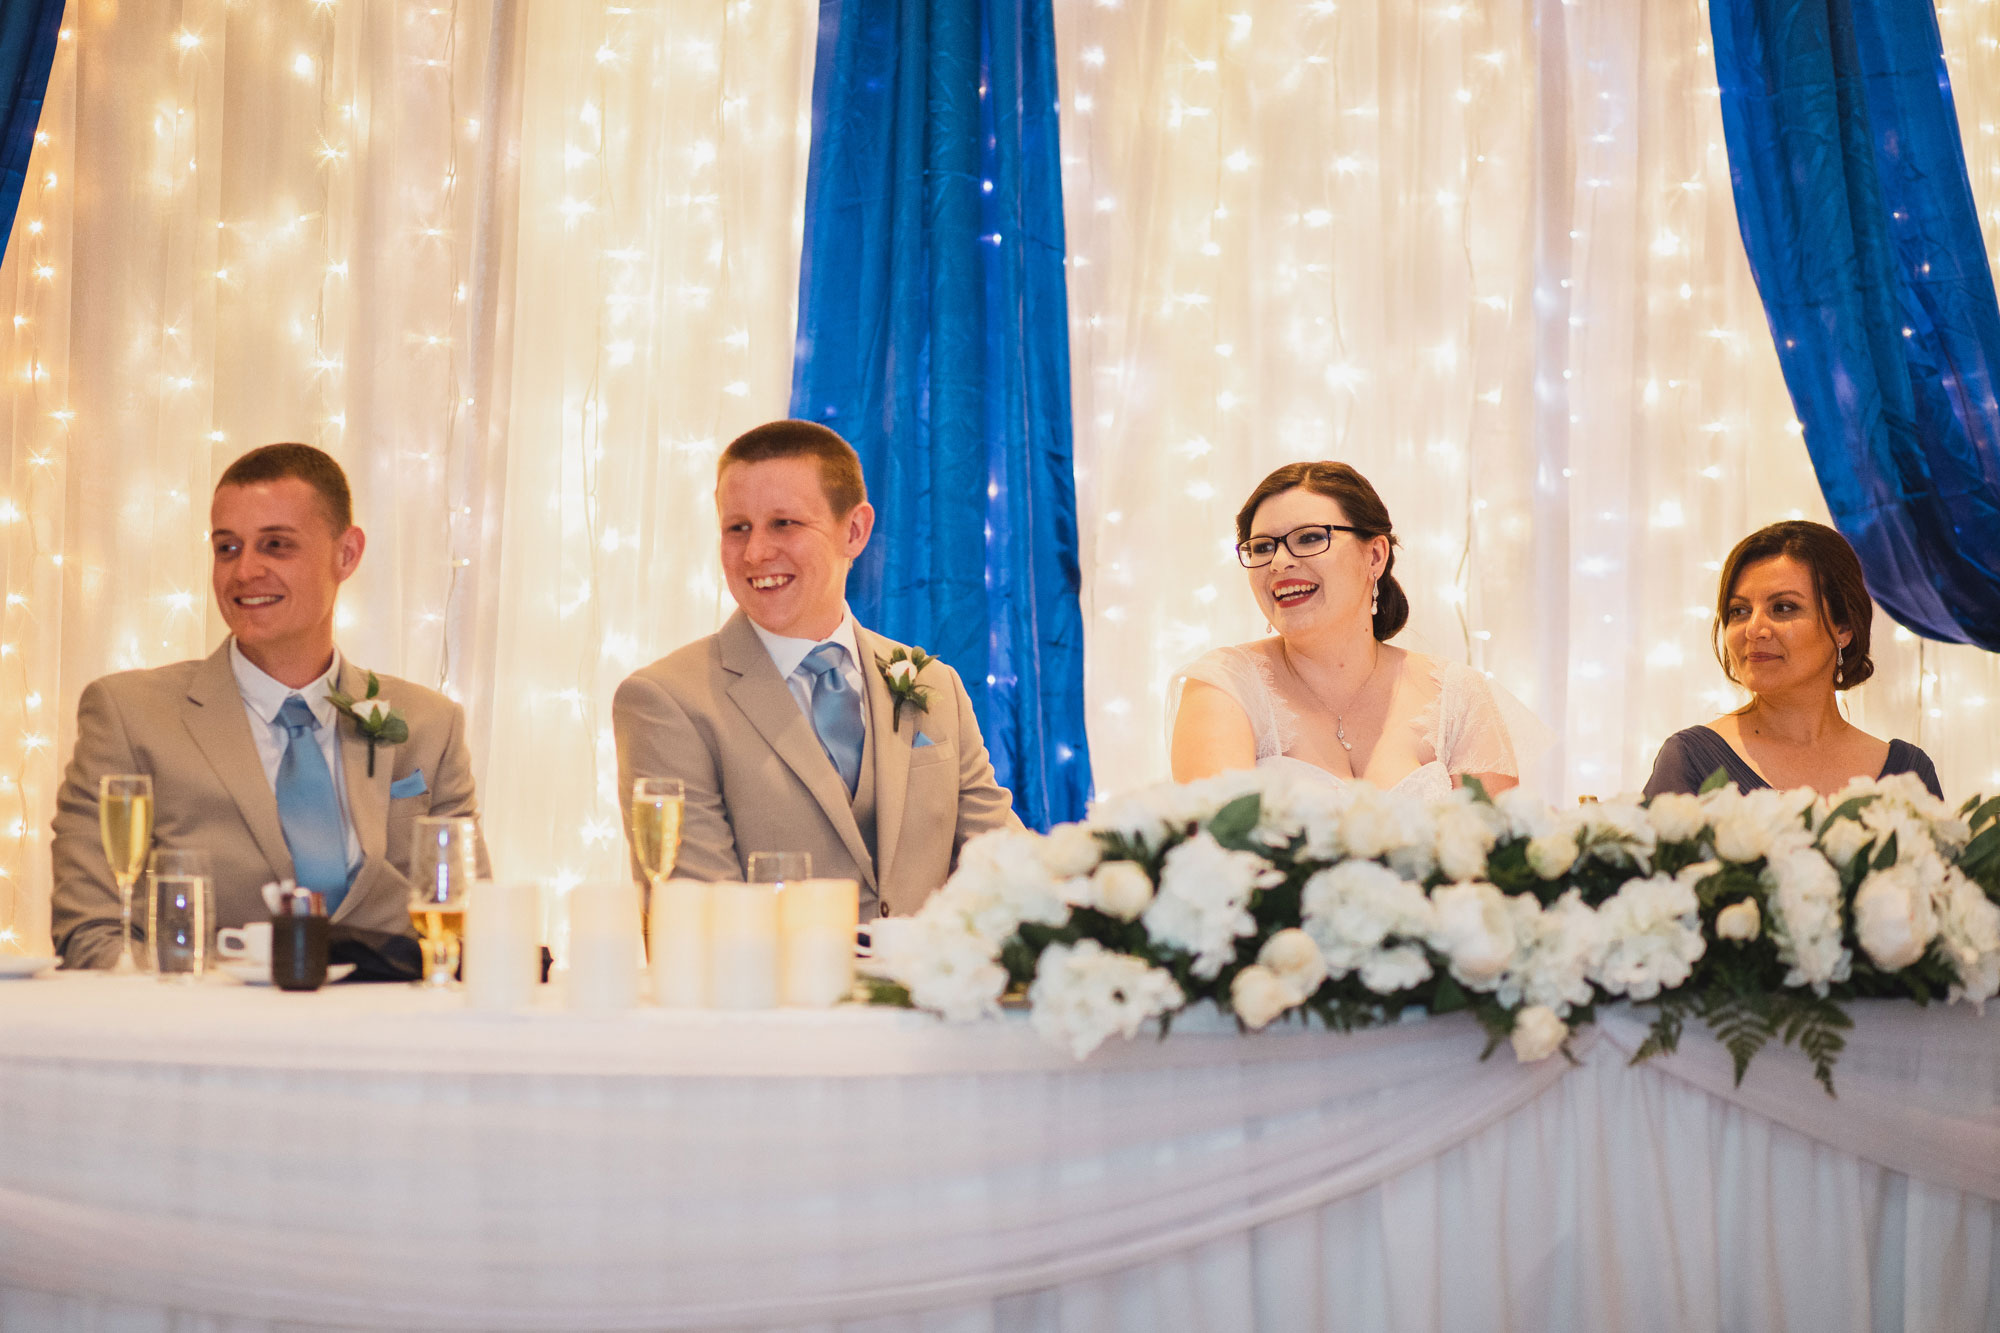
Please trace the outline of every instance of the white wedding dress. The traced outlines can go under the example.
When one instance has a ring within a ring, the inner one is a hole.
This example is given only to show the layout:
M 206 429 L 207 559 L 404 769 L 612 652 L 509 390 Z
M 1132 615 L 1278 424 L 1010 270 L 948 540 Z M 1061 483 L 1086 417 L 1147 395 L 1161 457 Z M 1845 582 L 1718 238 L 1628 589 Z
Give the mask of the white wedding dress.
M 1450 794 L 1454 775 L 1473 773 L 1520 777 L 1521 769 L 1502 708 L 1484 675 L 1472 667 L 1411 652 L 1403 665 L 1405 688 L 1415 686 L 1426 700 L 1408 721 L 1419 737 L 1418 752 L 1432 756 L 1390 787 L 1395 792 L 1433 799 Z M 1217 648 L 1176 674 L 1171 688 L 1175 712 L 1186 680 L 1198 680 L 1222 690 L 1243 709 L 1254 734 L 1258 768 L 1283 770 L 1288 776 L 1337 784 L 1352 780 L 1290 753 L 1298 741 L 1299 719 L 1290 702 L 1278 691 L 1270 653 L 1259 643 Z

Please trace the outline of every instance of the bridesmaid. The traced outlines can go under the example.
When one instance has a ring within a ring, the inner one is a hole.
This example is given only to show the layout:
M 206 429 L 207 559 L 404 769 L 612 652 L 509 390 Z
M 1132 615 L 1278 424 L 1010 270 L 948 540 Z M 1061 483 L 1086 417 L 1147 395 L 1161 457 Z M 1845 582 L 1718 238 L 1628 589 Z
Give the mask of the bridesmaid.
M 1719 767 L 1739 789 L 1808 787 L 1823 793 L 1835 792 L 1852 779 L 1915 772 L 1934 796 L 1943 796 L 1931 759 L 1904 740 L 1881 741 L 1847 722 L 1836 702 L 1836 692 L 1864 683 L 1874 671 L 1868 648 L 1873 610 L 1859 561 L 1846 540 L 1832 528 L 1812 522 L 1790 521 L 1770 525 L 1743 539 L 1730 554 L 1722 572 L 1713 636 L 1724 674 L 1751 692 L 1751 701 L 1738 710 L 1671 736 L 1661 748 L 1645 793 L 1694 792 Z

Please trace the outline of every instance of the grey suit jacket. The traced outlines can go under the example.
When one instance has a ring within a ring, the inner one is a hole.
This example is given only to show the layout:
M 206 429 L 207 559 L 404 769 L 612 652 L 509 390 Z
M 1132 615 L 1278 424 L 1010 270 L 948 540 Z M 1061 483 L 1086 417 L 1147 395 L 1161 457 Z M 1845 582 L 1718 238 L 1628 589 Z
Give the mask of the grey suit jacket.
M 941 662 L 926 667 L 918 681 L 930 689 L 927 712 L 905 708 L 900 728 L 892 726 L 893 701 L 874 660 L 900 645 L 857 625 L 855 633 L 867 689 L 867 744 L 863 762 L 874 767 L 875 839 L 871 847 L 858 824 L 846 788 L 745 614 L 739 611 L 715 634 L 688 645 L 625 678 L 612 706 L 621 793 L 639 776 L 679 777 L 687 788 L 682 843 L 675 874 L 706 880 L 742 879 L 750 852 L 806 851 L 817 875 L 856 878 L 890 913 L 909 914 L 950 875 L 965 840 L 988 829 L 1019 826 L 1008 791 L 998 785 L 970 701 L 956 672 Z
M 205 850 L 211 859 L 217 922 L 226 927 L 267 919 L 260 886 L 294 874 L 272 787 L 261 764 L 225 643 L 209 658 L 104 677 L 87 686 L 79 702 L 77 740 L 57 801 L 52 848 L 54 866 L 53 935 L 67 967 L 110 966 L 118 954 L 119 902 L 98 829 L 98 782 L 107 773 L 141 773 L 153 777 L 155 804 L 153 846 Z M 461 708 L 443 695 L 410 682 L 384 676 L 381 693 L 408 722 L 411 738 L 401 745 L 378 747 L 373 777 L 368 774 L 368 744 L 347 720 L 340 720 L 342 771 L 363 862 L 333 920 L 367 929 L 409 933 L 407 874 L 413 818 L 425 814 L 475 816 L 477 807 Z M 366 691 L 366 671 L 344 661 L 339 688 L 358 698 Z M 135 931 L 144 929 L 143 876 L 134 897 Z

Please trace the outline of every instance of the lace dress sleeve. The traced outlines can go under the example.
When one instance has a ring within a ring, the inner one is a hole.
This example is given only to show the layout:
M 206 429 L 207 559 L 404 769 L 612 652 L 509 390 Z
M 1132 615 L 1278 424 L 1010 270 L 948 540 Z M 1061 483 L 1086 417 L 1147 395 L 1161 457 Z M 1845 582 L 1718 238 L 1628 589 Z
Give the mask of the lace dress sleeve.
M 1294 739 L 1295 723 L 1275 695 L 1270 669 L 1261 651 L 1234 646 L 1213 650 L 1175 674 L 1170 684 L 1168 722 L 1169 743 L 1186 681 L 1197 680 L 1220 689 L 1243 710 L 1252 727 L 1258 760 L 1281 754 Z
M 1484 674 L 1462 663 L 1440 662 L 1435 669 L 1439 691 L 1426 735 L 1436 756 L 1453 775 L 1493 773 L 1520 778 L 1521 768 L 1509 726 Z

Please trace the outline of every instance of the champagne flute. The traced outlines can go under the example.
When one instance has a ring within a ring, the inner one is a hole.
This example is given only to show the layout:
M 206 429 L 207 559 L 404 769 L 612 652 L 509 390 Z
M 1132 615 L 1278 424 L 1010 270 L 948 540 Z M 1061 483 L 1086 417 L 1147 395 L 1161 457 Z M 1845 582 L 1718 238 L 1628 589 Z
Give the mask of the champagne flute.
M 99 801 L 101 843 L 119 892 L 121 923 L 121 951 L 113 972 L 129 975 L 138 971 L 132 939 L 132 901 L 135 883 L 146 863 L 152 837 L 154 806 L 152 782 L 148 775 L 116 774 L 100 778 Z
M 647 879 L 647 894 L 642 904 L 641 930 L 650 954 L 650 913 L 651 901 L 659 886 L 671 876 L 677 857 L 684 811 L 684 784 L 679 778 L 643 777 L 634 781 L 631 796 L 631 836 L 634 855 Z
M 414 820 L 412 868 L 409 912 L 423 951 L 423 978 L 414 984 L 427 989 L 453 989 L 460 956 L 464 917 L 471 888 L 478 875 L 476 822 L 472 818 L 424 816 Z

